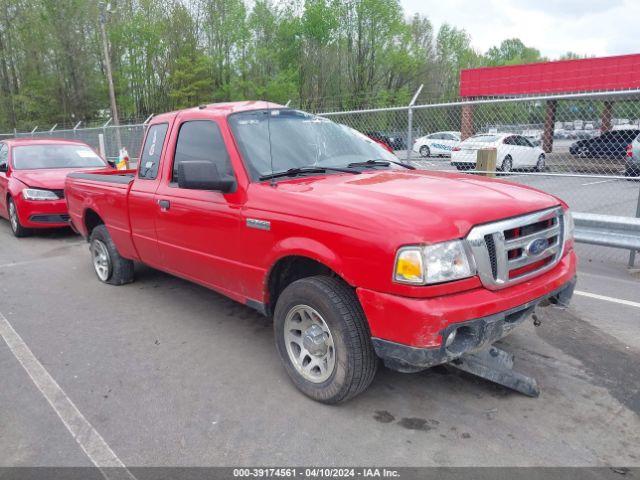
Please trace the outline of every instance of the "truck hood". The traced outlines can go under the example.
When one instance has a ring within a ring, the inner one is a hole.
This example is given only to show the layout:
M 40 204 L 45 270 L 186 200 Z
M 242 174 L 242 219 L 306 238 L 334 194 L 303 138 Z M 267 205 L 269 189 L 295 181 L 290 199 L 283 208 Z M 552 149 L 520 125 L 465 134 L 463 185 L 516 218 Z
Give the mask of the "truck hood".
M 64 189 L 65 180 L 67 175 L 82 169 L 74 168 L 58 168 L 54 169 L 17 170 L 12 170 L 12 176 L 29 187 L 55 190 L 60 189 Z M 89 170 L 96 171 L 96 167 L 93 167 Z
M 273 205 L 268 210 L 275 212 L 285 212 L 290 215 L 342 225 L 359 230 L 379 233 L 381 240 L 401 234 L 403 242 L 436 242 L 465 237 L 473 226 L 560 205 L 561 201 L 552 195 L 524 186 L 487 178 L 469 175 L 422 171 L 387 170 L 364 172 L 360 175 L 329 175 L 318 177 L 309 177 L 278 182 L 276 189 L 262 183 L 256 187 L 266 187 L 265 205 Z

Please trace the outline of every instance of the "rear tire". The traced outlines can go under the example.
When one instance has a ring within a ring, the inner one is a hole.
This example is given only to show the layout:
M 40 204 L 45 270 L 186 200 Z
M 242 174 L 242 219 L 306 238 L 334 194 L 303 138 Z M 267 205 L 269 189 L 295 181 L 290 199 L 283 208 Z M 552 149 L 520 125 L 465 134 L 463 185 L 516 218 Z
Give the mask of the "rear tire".
M 423 145 L 419 150 L 420 155 L 424 158 L 428 158 L 431 154 L 430 149 L 427 145 Z
M 13 199 L 9 196 L 7 205 L 8 209 L 9 216 L 9 220 L 12 232 L 15 237 L 20 238 L 28 236 L 33 232 L 30 229 L 23 227 L 20 221 L 17 208 Z
M 101 282 L 113 285 L 121 285 L 133 282 L 134 278 L 134 261 L 121 257 L 105 225 L 99 225 L 91 231 L 90 242 L 90 250 L 95 273 Z
M 276 347 L 287 372 L 296 387 L 303 393 L 314 400 L 328 404 L 335 404 L 346 401 L 364 391 L 371 383 L 377 370 L 378 360 L 372 344 L 366 319 L 354 291 L 340 279 L 327 276 L 314 276 L 295 281 L 284 290 L 277 301 L 274 317 L 274 326 Z

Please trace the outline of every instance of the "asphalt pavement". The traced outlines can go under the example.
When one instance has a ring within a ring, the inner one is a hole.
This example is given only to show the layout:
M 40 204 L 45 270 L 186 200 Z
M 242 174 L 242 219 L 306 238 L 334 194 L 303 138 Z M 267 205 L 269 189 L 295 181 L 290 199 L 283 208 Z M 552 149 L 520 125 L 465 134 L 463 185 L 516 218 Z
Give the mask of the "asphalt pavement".
M 105 453 L 105 447 L 85 440 L 98 436 L 122 464 L 129 466 L 343 465 L 444 466 L 640 466 L 640 379 L 637 367 L 640 363 L 640 279 L 619 266 L 582 262 L 577 295 L 569 312 L 550 309 L 541 312 L 542 327 L 526 324 L 502 342 L 502 347 L 516 355 L 516 368 L 537 378 L 543 392 L 538 399 L 528 398 L 485 381 L 442 367 L 409 376 L 381 368 L 370 390 L 345 405 L 325 406 L 307 399 L 293 387 L 279 361 L 274 346 L 271 320 L 208 290 L 140 265 L 136 267 L 136 283 L 120 287 L 102 285 L 93 274 L 86 242 L 69 232 L 46 233 L 19 240 L 12 237 L 7 221 L 0 221 L 0 313 L 25 347 L 11 349 L 0 339 L 0 466 L 90 466 L 89 454 Z M 28 375 L 28 351 L 60 389 L 51 395 L 52 383 Z M 63 420 L 79 413 L 88 423 L 65 425 Z M 602 294 L 607 301 L 581 294 Z

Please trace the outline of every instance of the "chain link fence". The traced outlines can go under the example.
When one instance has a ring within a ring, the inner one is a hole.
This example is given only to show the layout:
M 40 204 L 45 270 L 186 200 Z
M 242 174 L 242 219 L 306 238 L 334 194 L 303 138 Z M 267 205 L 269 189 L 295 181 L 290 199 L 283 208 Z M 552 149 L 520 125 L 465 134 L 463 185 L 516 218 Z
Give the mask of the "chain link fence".
M 318 112 L 322 116 L 357 129 L 392 149 L 399 158 L 423 169 L 477 174 L 486 172 L 475 169 L 478 150 L 495 149 L 497 174 L 502 178 L 548 192 L 565 200 L 574 211 L 623 216 L 640 216 L 640 91 L 589 94 L 527 98 L 485 99 L 450 103 L 343 112 Z M 584 245 L 578 245 L 583 259 L 633 265 L 635 252 Z
M 91 146 L 97 151 L 101 151 L 100 135 L 102 135 L 105 155 L 108 160 L 113 160 L 117 159 L 121 147 L 126 148 L 132 161 L 136 161 L 142 145 L 146 124 L 133 124 L 129 125 L 84 128 L 66 129 L 30 132 L 18 132 L 9 136 L 21 138 L 25 137 L 32 138 L 59 138 L 75 140 L 83 142 Z
M 511 181 L 543 190 L 564 199 L 574 211 L 625 216 L 640 216 L 640 90 L 621 92 L 608 92 L 559 96 L 495 99 L 479 99 L 468 101 L 352 111 L 315 112 L 336 122 L 347 125 L 388 146 L 401 159 L 423 169 L 477 174 L 476 159 L 478 149 L 495 149 L 498 175 Z M 44 131 L 0 135 L 0 139 L 9 137 L 64 138 L 82 141 L 100 151 L 102 135 L 106 157 L 111 160 L 117 158 L 120 146 L 125 147 L 134 163 L 139 154 L 147 124 Z M 630 264 L 629 252 L 601 247 L 578 245 L 584 260 Z

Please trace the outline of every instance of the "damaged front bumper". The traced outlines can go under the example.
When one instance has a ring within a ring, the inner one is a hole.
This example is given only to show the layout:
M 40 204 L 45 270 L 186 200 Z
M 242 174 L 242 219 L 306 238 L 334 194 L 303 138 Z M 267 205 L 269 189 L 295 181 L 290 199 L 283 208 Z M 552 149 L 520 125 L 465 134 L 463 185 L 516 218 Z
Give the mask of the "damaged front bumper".
M 492 344 L 508 334 L 534 312 L 535 308 L 542 305 L 550 304 L 562 307 L 568 306 L 576 284 L 576 277 L 574 277 L 559 288 L 524 304 L 495 314 L 467 321 L 449 324 L 441 333 L 443 341 L 439 347 L 431 348 L 418 348 L 374 337 L 372 341 L 377 355 L 384 360 L 386 366 L 395 370 L 406 372 L 414 372 L 437 365 L 447 363 L 466 354 L 488 348 Z

